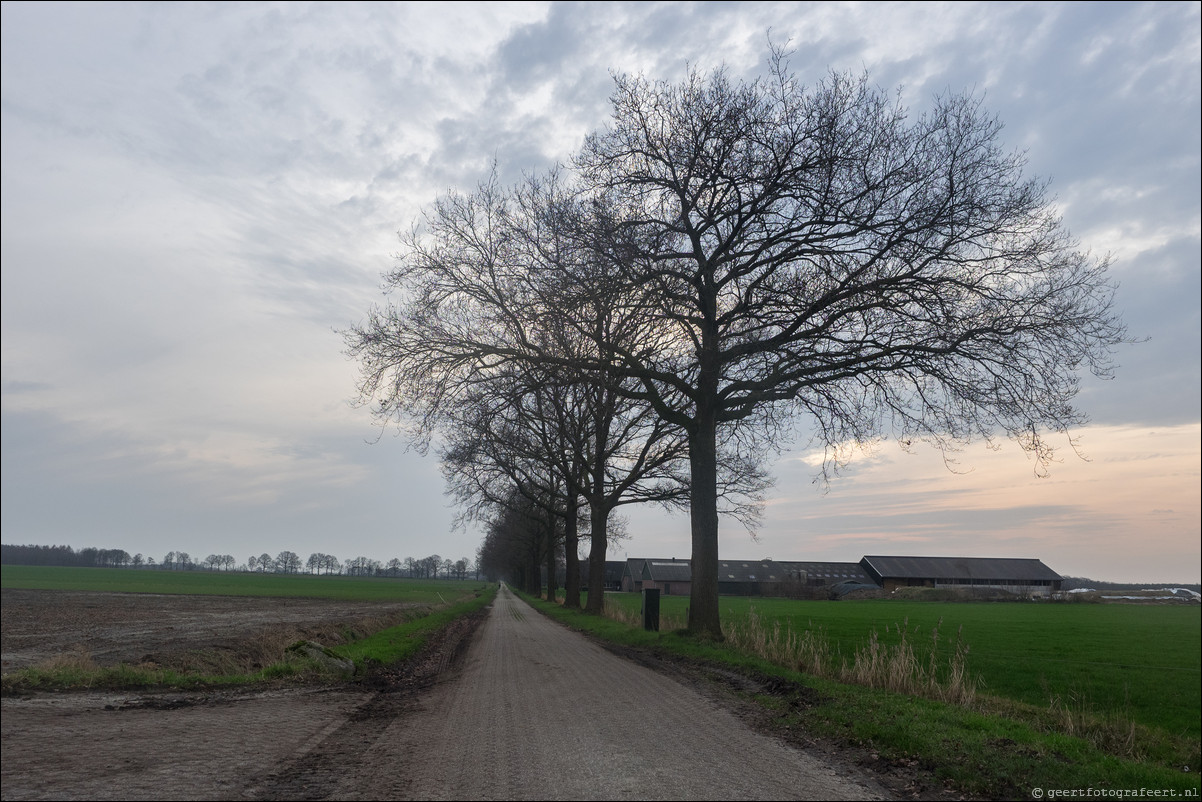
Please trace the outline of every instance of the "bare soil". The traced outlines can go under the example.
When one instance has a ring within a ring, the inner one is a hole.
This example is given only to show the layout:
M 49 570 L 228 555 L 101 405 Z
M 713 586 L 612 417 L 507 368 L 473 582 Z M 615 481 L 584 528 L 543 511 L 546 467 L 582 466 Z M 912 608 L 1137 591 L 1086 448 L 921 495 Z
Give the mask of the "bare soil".
M 41 693 L 3 698 L 0 799 L 294 799 L 567 798 L 558 792 L 575 788 L 572 798 L 653 798 L 652 785 L 628 786 L 635 760 L 644 761 L 643 776 L 655 780 L 668 770 L 665 764 L 628 751 L 636 730 L 623 723 L 619 740 L 597 754 L 577 756 L 575 786 L 563 786 L 564 777 L 518 776 L 512 773 L 572 746 L 572 730 L 547 702 L 550 686 L 577 673 L 546 654 L 487 693 L 475 671 L 526 637 L 478 635 L 489 610 L 444 629 L 417 658 L 352 682 L 314 687 L 263 687 L 210 691 Z M 2 597 L 4 671 L 83 648 L 99 663 L 165 661 L 207 648 L 252 654 L 254 643 L 279 630 L 329 633 L 355 623 L 406 614 L 397 604 L 5 590 Z M 950 792 L 914 766 L 883 763 L 873 754 L 812 740 L 804 733 L 776 733 L 762 708 L 746 701 L 747 693 L 775 693 L 797 704 L 798 688 L 773 688 L 772 681 L 627 651 L 617 655 L 704 699 L 683 704 L 726 716 L 798 753 L 815 779 L 843 792 L 798 787 L 784 798 L 947 798 Z M 539 728 L 517 728 L 512 739 L 483 738 L 492 728 L 515 728 L 515 710 L 524 705 L 540 722 Z M 636 721 L 643 704 L 628 683 L 608 692 L 615 712 L 633 709 Z M 705 727 L 683 725 L 667 738 L 650 741 L 653 751 L 668 743 L 697 739 Z M 712 766 L 731 766 L 731 740 L 717 736 Z M 603 726 L 595 703 L 577 710 L 591 732 Z M 468 713 L 492 708 L 495 724 L 468 724 Z M 595 648 L 584 659 L 600 681 L 615 672 L 601 669 Z M 509 605 L 504 617 L 542 618 L 526 607 Z M 581 688 L 569 682 L 562 685 L 570 710 Z M 726 798 L 767 798 L 750 787 Z M 492 780 L 467 780 L 473 767 L 483 768 Z M 713 799 L 722 770 L 705 786 Z M 666 697 L 664 685 L 652 697 Z M 493 613 L 489 633 L 499 624 Z
M 0 656 L 4 673 L 58 659 L 85 657 L 101 666 L 151 664 L 167 667 L 195 666 L 198 660 L 229 663 L 212 668 L 258 668 L 264 660 L 279 660 L 284 646 L 303 638 L 335 646 L 349 631 L 364 632 L 389 626 L 413 614 L 411 602 L 355 602 L 320 599 L 209 596 L 5 589 L 0 592 Z

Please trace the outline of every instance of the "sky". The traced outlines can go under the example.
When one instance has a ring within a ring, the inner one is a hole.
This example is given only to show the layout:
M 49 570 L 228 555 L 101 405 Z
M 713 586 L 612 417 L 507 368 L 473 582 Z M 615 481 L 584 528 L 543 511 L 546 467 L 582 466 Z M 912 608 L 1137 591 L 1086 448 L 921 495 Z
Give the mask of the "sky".
M 587 134 L 606 125 L 615 73 L 678 81 L 693 67 L 751 80 L 766 73 L 769 40 L 790 47 L 792 70 L 811 84 L 832 70 L 863 73 L 918 112 L 939 93 L 974 92 L 1004 124 L 1003 144 L 1027 154 L 1029 173 L 1049 179 L 1056 209 L 1085 249 L 1111 258 L 1119 308 L 1135 342 L 1119 350 L 1114 380 L 1085 379 L 1078 403 L 1092 420 L 1065 441 L 1045 478 L 1015 443 L 971 444 L 948 461 L 928 447 L 875 443 L 829 483 L 815 482 L 821 452 L 808 441 L 805 420 L 774 457 L 776 482 L 754 537 L 734 521 L 722 525 L 722 558 L 856 561 L 867 554 L 1037 557 L 1061 574 L 1113 581 L 1199 582 L 1200 569 L 1200 140 L 1200 5 L 1196 3 L 236 3 L 4 3 L 2 9 L 2 294 L 2 542 L 119 548 L 159 559 L 170 550 L 193 555 L 328 552 L 340 558 L 474 557 L 481 531 L 456 527 L 436 462 L 354 403 L 357 373 L 338 332 L 364 320 L 401 245 L 398 238 L 441 193 L 473 189 L 495 163 L 505 183 L 569 159 Z M 689 556 L 688 516 L 644 508 L 627 514 L 628 538 L 610 549 L 613 558 Z

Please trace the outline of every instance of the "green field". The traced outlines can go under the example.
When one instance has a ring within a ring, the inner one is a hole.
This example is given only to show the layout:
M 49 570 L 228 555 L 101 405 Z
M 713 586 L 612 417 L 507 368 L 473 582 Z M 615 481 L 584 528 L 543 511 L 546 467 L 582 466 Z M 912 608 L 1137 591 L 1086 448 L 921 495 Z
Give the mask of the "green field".
M 885 644 L 899 640 L 899 625 L 918 650 L 929 649 L 933 628 L 940 628 L 940 649 L 946 649 L 959 632 L 969 647 L 968 669 L 980 679 L 980 692 L 1050 709 L 1056 707 L 1125 718 L 1175 735 L 1199 739 L 1202 710 L 1202 609 L 1197 605 L 1166 605 L 914 602 L 885 600 L 835 602 L 723 597 L 720 604 L 724 625 L 745 625 L 752 613 L 769 626 L 777 622 L 797 633 L 815 629 L 846 657 L 863 647 L 874 629 Z M 687 597 L 661 597 L 661 614 L 667 622 L 684 620 L 687 615 Z M 606 599 L 636 613 L 641 602 L 639 594 L 610 594 Z
M 473 593 L 486 583 L 474 581 L 426 580 L 286 574 L 164 570 L 0 565 L 0 587 L 8 588 L 206 595 L 325 598 L 352 601 L 406 601 L 431 604 L 447 604 L 462 596 Z

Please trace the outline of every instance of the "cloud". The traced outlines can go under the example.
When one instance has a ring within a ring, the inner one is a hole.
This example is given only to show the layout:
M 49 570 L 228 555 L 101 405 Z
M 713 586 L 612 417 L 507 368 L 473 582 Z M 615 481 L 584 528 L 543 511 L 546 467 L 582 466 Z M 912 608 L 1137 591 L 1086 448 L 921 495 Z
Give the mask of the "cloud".
M 472 552 L 475 533 L 451 533 L 435 461 L 418 459 L 392 437 L 367 447 L 377 434 L 366 412 L 348 407 L 356 379 L 336 332 L 367 313 L 404 230 L 435 197 L 451 188 L 469 190 L 496 162 L 506 183 L 568 157 L 586 134 L 607 123 L 612 69 L 675 82 L 690 66 L 750 79 L 764 70 L 767 37 L 792 49 L 791 64 L 812 83 L 831 69 L 864 72 L 920 113 L 935 93 L 975 90 L 1004 122 L 1007 146 L 1027 150 L 1031 173 L 1048 177 L 1069 230 L 1097 255 L 1112 253 L 1119 305 L 1137 343 L 1121 350 L 1115 381 L 1085 380 L 1079 402 L 1099 425 L 1086 431 L 1092 472 L 1068 458 L 1049 481 L 1035 482 L 1021 456 L 971 455 L 972 473 L 951 476 L 937 459 L 903 457 L 885 448 L 852 463 L 824 496 L 812 484 L 812 454 L 794 453 L 778 465 L 778 493 L 757 547 L 736 530 L 723 535 L 723 553 L 817 549 L 850 560 L 863 543 L 1056 552 L 1072 563 L 1072 541 L 1094 536 L 1087 559 L 1120 567 L 1161 555 L 1161 565 L 1197 565 L 1198 451 L 1200 245 L 1199 14 L 1198 4 L 369 4 L 4 6 L 2 35 L 4 539 L 87 532 L 90 544 L 146 550 L 170 532 L 202 539 L 236 531 L 236 545 L 261 537 L 257 550 L 328 548 L 331 531 L 366 554 Z M 688 519 L 632 516 L 633 553 L 653 552 L 660 531 L 679 557 L 687 553 Z M 235 548 L 177 541 L 170 546 L 197 553 Z

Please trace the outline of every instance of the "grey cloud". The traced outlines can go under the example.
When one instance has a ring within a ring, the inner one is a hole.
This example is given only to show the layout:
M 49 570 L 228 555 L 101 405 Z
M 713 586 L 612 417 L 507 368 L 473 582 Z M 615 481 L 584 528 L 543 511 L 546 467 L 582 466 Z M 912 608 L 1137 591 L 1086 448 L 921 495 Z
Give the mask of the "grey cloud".
M 1005 123 L 1008 146 L 1028 149 L 1032 171 L 1052 178 L 1071 229 L 1096 251 L 1119 245 L 1119 300 L 1133 335 L 1152 338 L 1122 351 L 1115 382 L 1086 382 L 1080 404 L 1097 422 L 1159 424 L 1197 420 L 1199 388 L 1199 13 L 1196 4 L 552 4 L 545 10 L 487 5 L 459 10 L 412 4 L 42 6 L 3 5 L 4 305 L 4 538 L 87 530 L 90 544 L 132 548 L 122 537 L 174 537 L 164 548 L 231 551 L 206 537 L 277 538 L 260 548 L 329 549 L 320 532 L 361 532 L 362 551 L 383 557 L 396 543 L 421 542 L 412 553 L 471 552 L 475 545 L 443 548 L 450 515 L 434 498 L 441 488 L 434 460 L 418 461 L 391 437 L 364 447 L 377 434 L 364 411 L 357 429 L 342 411 L 289 432 L 275 418 L 305 415 L 286 405 L 266 415 L 254 395 L 304 375 L 345 376 L 345 388 L 329 388 L 328 407 L 353 394 L 353 373 L 332 330 L 359 318 L 378 295 L 379 276 L 420 208 L 451 187 L 469 191 L 497 158 L 506 183 L 570 155 L 576 138 L 607 123 L 612 69 L 677 81 L 688 63 L 748 77 L 763 67 L 767 32 L 794 45 L 793 66 L 810 82 L 832 69 L 863 71 L 884 87 L 906 84 L 904 100 L 918 113 L 936 92 L 976 89 Z M 173 452 L 155 434 L 118 428 L 148 410 L 188 431 L 236 437 L 265 431 L 271 458 L 302 468 L 325 459 L 371 476 L 361 487 L 331 489 L 328 475 L 299 478 L 275 508 L 213 504 L 214 465 L 160 467 L 150 455 Z M 819 499 L 811 468 L 790 463 L 777 490 L 790 499 Z M 1014 526 L 1059 525 L 1072 510 L 1020 507 Z M 89 424 L 58 403 L 29 412 L 30 399 L 87 399 L 97 414 Z M 941 537 L 991 521 L 976 513 L 928 520 Z M 64 496 L 82 513 L 38 516 Z M 904 514 L 884 523 L 915 532 L 924 522 Z M 317 514 L 297 512 L 318 495 L 330 503 Z M 837 482 L 854 482 L 862 467 L 854 462 Z

